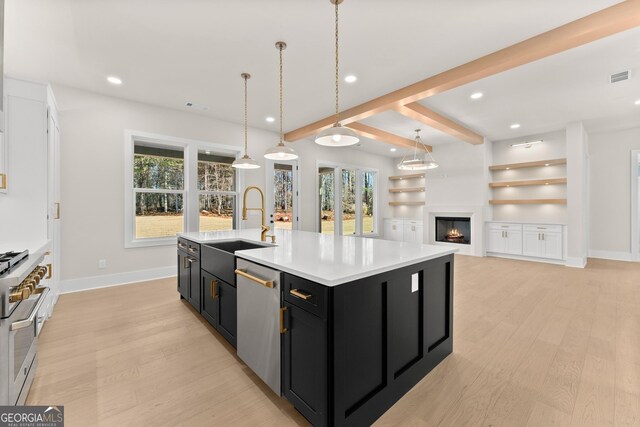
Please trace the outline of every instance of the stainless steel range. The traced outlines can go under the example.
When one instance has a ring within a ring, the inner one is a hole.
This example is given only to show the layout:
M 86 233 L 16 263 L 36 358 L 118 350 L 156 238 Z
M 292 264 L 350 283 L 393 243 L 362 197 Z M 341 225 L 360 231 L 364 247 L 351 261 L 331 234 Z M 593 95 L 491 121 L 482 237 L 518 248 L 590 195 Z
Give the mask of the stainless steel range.
M 33 379 L 37 365 L 37 342 L 38 326 L 37 315 L 49 291 L 49 287 L 39 286 L 49 272 L 47 267 L 39 265 L 43 260 L 45 254 L 33 254 L 29 255 L 28 251 L 0 253 L 0 405 L 20 405 L 24 403 Z

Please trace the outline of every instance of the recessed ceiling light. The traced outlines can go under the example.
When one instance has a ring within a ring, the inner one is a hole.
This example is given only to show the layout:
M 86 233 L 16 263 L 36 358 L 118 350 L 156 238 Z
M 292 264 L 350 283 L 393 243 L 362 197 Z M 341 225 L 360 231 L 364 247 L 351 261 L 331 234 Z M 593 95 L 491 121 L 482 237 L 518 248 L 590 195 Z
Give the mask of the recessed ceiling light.
M 508 167 L 506 167 L 505 170 L 510 170 L 510 168 Z
M 510 125 L 510 128 L 513 129 L 517 129 L 521 127 L 522 126 L 518 123 L 514 123 Z
M 275 118 L 270 116 L 268 118 L 267 116 L 265 120 L 270 123 L 273 123 L 275 120 Z
M 639 99 L 635 101 L 634 104 L 636 105 L 640 105 L 640 99 Z
M 347 75 L 344 79 L 345 82 L 349 83 L 353 83 L 357 81 L 357 77 L 354 75 Z
M 123 83 L 121 79 L 117 77 L 113 76 L 108 76 L 107 79 L 107 81 L 113 85 L 120 85 Z
M 390 148 L 391 153 L 392 152 L 396 152 L 398 150 L 395 148 Z
M 477 92 L 470 95 L 470 98 L 475 100 L 479 99 L 483 97 L 483 93 L 481 92 Z
M 546 167 L 551 165 L 549 163 L 545 163 L 544 166 Z

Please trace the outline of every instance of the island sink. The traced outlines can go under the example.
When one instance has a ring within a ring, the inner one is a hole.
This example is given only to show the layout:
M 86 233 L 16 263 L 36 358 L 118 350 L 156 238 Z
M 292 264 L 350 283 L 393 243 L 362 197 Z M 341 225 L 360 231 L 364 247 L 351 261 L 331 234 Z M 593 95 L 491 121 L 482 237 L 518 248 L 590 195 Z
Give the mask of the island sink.
M 264 248 L 273 246 L 274 245 L 260 244 L 255 242 L 251 242 L 244 240 L 232 240 L 230 241 L 224 241 L 206 244 L 206 246 L 214 248 L 233 254 L 237 251 L 244 250 Z

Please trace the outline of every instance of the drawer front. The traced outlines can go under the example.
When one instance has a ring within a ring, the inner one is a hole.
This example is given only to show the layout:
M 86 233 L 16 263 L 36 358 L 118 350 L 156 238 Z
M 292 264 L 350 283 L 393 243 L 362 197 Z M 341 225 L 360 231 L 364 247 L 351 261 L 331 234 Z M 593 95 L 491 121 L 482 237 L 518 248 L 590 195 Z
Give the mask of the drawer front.
M 551 225 L 543 224 L 539 225 L 531 224 L 524 224 L 524 227 L 523 225 L 525 231 L 530 231 L 542 233 L 551 232 L 561 233 L 563 228 L 562 225 Z
M 178 238 L 178 242 L 177 245 L 178 249 L 184 251 L 184 252 L 188 252 L 188 246 L 190 242 L 187 240 L 183 238 Z
M 200 258 L 200 244 L 189 241 L 188 242 L 188 253 L 192 256 L 196 258 Z
M 418 220 L 405 220 L 404 223 L 405 225 L 409 225 L 413 226 L 420 227 L 422 226 L 423 222 Z
M 490 223 L 489 225 L 489 229 L 494 230 L 518 231 L 522 231 L 522 224 L 499 223 Z
M 285 273 L 283 291 L 285 300 L 307 311 L 323 318 L 326 318 L 326 313 L 328 288 L 314 282 L 292 275 Z

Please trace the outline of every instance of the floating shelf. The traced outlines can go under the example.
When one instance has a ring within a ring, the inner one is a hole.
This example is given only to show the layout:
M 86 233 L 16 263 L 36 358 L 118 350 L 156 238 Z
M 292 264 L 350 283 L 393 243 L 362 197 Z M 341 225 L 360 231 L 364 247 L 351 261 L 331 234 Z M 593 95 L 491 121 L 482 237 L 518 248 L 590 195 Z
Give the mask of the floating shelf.
M 425 187 L 408 187 L 406 188 L 391 188 L 390 187 L 389 192 L 394 193 L 404 193 L 419 192 L 423 192 L 425 191 Z
M 489 187 L 493 188 L 506 187 L 528 186 L 549 185 L 559 185 L 567 183 L 567 178 L 554 178 L 550 179 L 545 179 L 527 180 L 515 181 L 495 182 L 489 183 Z
M 389 202 L 389 205 L 392 206 L 420 206 L 425 205 L 425 202 L 423 201 L 406 201 L 402 202 Z
M 489 170 L 493 171 L 498 170 L 504 170 L 525 168 L 540 167 L 560 165 L 566 164 L 566 158 L 561 159 L 557 159 L 529 162 L 509 164 L 498 165 L 490 166 Z
M 490 200 L 489 203 L 493 205 L 521 204 L 566 204 L 568 199 L 520 199 L 518 200 Z
M 396 180 L 413 179 L 417 179 L 424 178 L 426 174 L 422 173 L 418 173 L 420 174 L 411 174 L 395 176 L 391 176 L 390 175 L 389 180 Z

